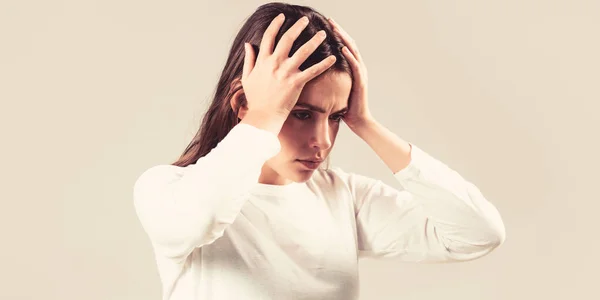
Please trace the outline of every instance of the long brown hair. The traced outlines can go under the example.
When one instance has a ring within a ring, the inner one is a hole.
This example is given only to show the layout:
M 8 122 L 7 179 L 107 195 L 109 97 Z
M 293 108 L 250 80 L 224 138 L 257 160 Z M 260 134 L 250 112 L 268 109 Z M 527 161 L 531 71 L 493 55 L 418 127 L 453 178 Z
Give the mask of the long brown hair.
M 230 100 L 233 95 L 243 87 L 232 83 L 241 78 L 244 60 L 244 42 L 250 43 L 254 49 L 254 54 L 258 53 L 263 34 L 270 23 L 280 12 L 285 14 L 285 21 L 277 35 L 275 41 L 275 47 L 283 34 L 299 19 L 304 16 L 308 17 L 310 21 L 307 27 L 294 42 L 289 55 L 290 56 L 309 40 L 320 30 L 325 30 L 327 37 L 299 68 L 302 71 L 321 61 L 330 55 L 336 55 L 336 63 L 325 72 L 335 71 L 348 73 L 352 77 L 350 66 L 341 52 L 342 42 L 341 38 L 334 33 L 332 27 L 324 16 L 311 7 L 295 5 L 278 2 L 273 2 L 259 6 L 253 14 L 249 16 L 241 28 L 232 44 L 229 55 L 218 82 L 212 102 L 203 118 L 199 130 L 178 160 L 171 165 L 184 167 L 195 162 L 210 152 L 229 132 L 239 122 L 238 113 L 231 108 Z

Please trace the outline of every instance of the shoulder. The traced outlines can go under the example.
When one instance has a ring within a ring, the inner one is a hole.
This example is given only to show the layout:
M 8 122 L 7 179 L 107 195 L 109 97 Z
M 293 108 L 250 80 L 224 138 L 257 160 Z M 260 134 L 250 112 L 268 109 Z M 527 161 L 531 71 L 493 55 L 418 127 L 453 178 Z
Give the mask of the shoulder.
M 187 167 L 181 167 L 172 165 L 163 164 L 159 165 L 155 165 L 146 169 L 138 175 L 134 183 L 134 189 L 136 192 L 141 191 L 154 191 L 158 188 L 162 187 L 180 178 L 183 174 Z

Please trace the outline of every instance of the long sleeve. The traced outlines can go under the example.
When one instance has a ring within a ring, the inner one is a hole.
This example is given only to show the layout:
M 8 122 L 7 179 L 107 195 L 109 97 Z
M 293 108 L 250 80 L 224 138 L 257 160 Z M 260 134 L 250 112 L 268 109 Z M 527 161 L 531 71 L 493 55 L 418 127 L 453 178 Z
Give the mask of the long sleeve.
M 505 228 L 499 212 L 482 194 L 474 184 L 466 180 L 458 173 L 411 143 L 411 160 L 408 166 L 393 175 L 401 187 L 394 188 L 378 180 L 355 174 L 349 174 L 347 178 L 354 199 L 359 255 L 369 257 L 394 257 L 405 261 L 428 262 L 444 262 L 472 260 L 487 254 L 505 241 Z
M 195 248 L 211 243 L 223 235 L 226 228 L 235 220 L 246 200 L 243 196 L 257 182 L 263 163 L 280 151 L 281 146 L 277 137 L 271 133 L 246 124 L 240 123 L 234 127 L 224 139 L 209 153 L 193 164 L 183 167 L 168 165 L 159 165 L 149 168 L 139 176 L 134 185 L 133 192 L 134 204 L 137 215 L 144 229 L 148 235 L 156 251 L 165 256 L 181 261 Z

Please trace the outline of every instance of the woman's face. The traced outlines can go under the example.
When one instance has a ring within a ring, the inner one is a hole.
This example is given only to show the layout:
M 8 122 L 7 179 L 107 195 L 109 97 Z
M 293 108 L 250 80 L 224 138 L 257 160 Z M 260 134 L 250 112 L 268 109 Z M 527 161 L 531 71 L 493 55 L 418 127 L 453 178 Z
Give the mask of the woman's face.
M 303 182 L 309 179 L 319 164 L 303 163 L 302 160 L 325 160 L 333 147 L 341 122 L 341 118 L 347 106 L 352 83 L 350 75 L 346 73 L 328 71 L 321 76 L 307 83 L 303 89 L 296 105 L 287 118 L 278 136 L 281 146 L 281 150 L 278 154 L 267 161 L 263 166 L 259 181 L 260 183 L 281 185 L 293 182 Z

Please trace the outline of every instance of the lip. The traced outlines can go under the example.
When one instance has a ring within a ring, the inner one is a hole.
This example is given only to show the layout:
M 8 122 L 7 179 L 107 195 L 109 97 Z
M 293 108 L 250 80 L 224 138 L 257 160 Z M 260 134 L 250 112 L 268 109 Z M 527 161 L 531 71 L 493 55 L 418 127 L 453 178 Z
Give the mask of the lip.
M 307 168 L 313 170 L 317 169 L 319 165 L 320 165 L 322 161 L 301 160 L 300 160 L 296 160 L 303 165 Z

